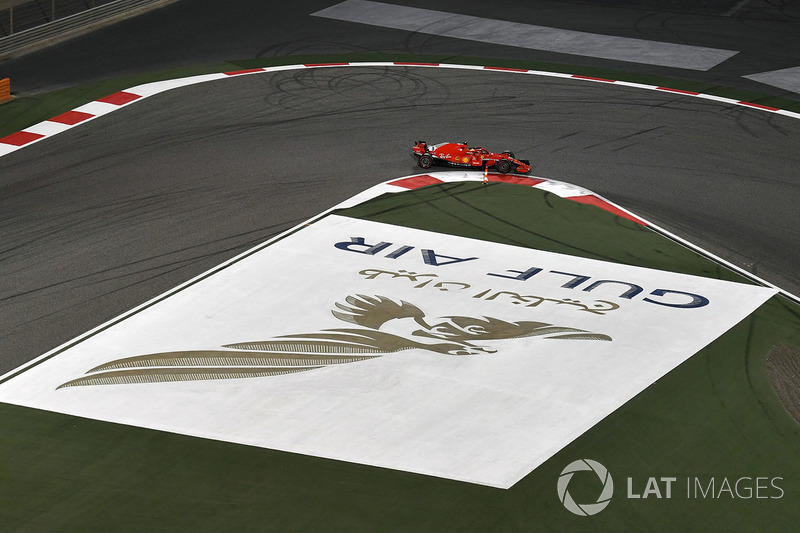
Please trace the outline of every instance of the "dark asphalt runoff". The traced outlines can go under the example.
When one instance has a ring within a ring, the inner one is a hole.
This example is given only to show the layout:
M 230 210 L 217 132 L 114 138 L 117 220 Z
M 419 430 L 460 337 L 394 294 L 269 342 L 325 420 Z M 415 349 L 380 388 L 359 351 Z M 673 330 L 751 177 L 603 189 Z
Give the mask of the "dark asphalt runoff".
M 164 7 L 74 39 L 10 61 L 0 62 L 0 77 L 11 77 L 13 90 L 23 95 L 122 75 L 232 60 L 306 54 L 337 54 L 359 52 L 402 53 L 513 59 L 615 69 L 688 79 L 796 98 L 796 94 L 741 78 L 748 74 L 800 66 L 800 3 L 796 0 L 519 0 L 394 0 L 388 3 L 474 16 L 605 35 L 740 51 L 736 56 L 705 72 L 659 67 L 481 43 L 314 17 L 309 15 L 337 3 L 341 0 L 304 0 L 292 2 L 272 2 L 260 0 L 181 0 Z
M 798 210 L 800 203 L 800 121 L 755 110 L 665 93 L 588 82 L 483 71 L 459 71 L 413 67 L 343 67 L 254 75 L 205 83 L 160 94 L 0 158 L 0 220 L 2 224 L 0 306 L 0 371 L 7 371 L 128 310 L 380 181 L 420 172 L 409 152 L 413 140 L 464 140 L 498 150 L 510 149 L 533 162 L 533 174 L 585 186 L 792 292 L 800 294 Z

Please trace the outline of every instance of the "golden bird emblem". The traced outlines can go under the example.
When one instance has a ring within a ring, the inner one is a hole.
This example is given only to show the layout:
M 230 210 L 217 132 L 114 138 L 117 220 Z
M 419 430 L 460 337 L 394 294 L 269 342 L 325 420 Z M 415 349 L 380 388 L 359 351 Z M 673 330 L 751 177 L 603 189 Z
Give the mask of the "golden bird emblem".
M 398 301 L 382 296 L 355 295 L 346 297 L 344 303 L 337 302 L 331 312 L 334 317 L 355 327 L 322 330 L 318 332 L 280 336 L 265 340 L 229 344 L 216 349 L 163 352 L 116 359 L 93 368 L 83 376 L 60 385 L 57 389 L 82 386 L 248 378 L 280 375 L 313 370 L 328 366 L 362 361 L 409 349 L 419 349 L 452 356 L 465 356 L 496 353 L 496 349 L 483 345 L 485 341 L 530 337 L 579 340 L 612 341 L 610 336 L 574 328 L 533 321 L 510 322 L 490 317 L 449 316 L 430 318 L 417 306 L 402 300 Z

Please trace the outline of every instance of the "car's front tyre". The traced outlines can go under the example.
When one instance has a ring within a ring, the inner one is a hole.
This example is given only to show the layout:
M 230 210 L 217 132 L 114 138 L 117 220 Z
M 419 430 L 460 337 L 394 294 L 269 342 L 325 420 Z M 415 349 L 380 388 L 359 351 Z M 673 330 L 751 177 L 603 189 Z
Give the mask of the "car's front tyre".
M 507 173 L 511 170 L 511 166 L 509 162 L 507 160 L 501 159 L 495 165 L 496 170 L 500 173 L 504 173 L 503 174 Z

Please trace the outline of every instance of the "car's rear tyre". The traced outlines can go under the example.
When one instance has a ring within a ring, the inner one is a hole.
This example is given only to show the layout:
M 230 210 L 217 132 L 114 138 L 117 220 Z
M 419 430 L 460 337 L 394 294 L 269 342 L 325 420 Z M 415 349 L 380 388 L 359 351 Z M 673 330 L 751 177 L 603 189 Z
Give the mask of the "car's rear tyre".
M 495 165 L 496 170 L 501 173 L 507 173 L 511 170 L 511 166 L 509 162 L 506 160 L 499 160 Z
M 433 163 L 433 158 L 429 155 L 425 154 L 421 156 L 420 156 L 418 161 L 418 165 L 423 169 L 427 169 L 431 167 Z
M 513 152 L 509 151 L 504 151 L 502 153 L 512 159 L 516 159 L 515 155 Z

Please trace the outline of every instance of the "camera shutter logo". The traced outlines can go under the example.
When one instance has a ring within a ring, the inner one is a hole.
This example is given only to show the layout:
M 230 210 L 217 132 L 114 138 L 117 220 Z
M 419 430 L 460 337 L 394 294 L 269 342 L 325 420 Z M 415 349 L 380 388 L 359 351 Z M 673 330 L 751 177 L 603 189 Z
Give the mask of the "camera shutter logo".
M 603 465 L 596 461 L 589 459 L 581 459 L 573 462 L 563 469 L 559 477 L 557 486 L 559 498 L 565 508 L 576 515 L 585 516 L 589 516 L 594 515 L 600 512 L 609 504 L 613 494 L 613 481 L 611 475 Z M 575 472 L 580 471 L 593 471 L 598 477 L 603 485 L 602 491 L 595 503 L 580 504 L 574 501 L 568 490 L 568 486 Z

